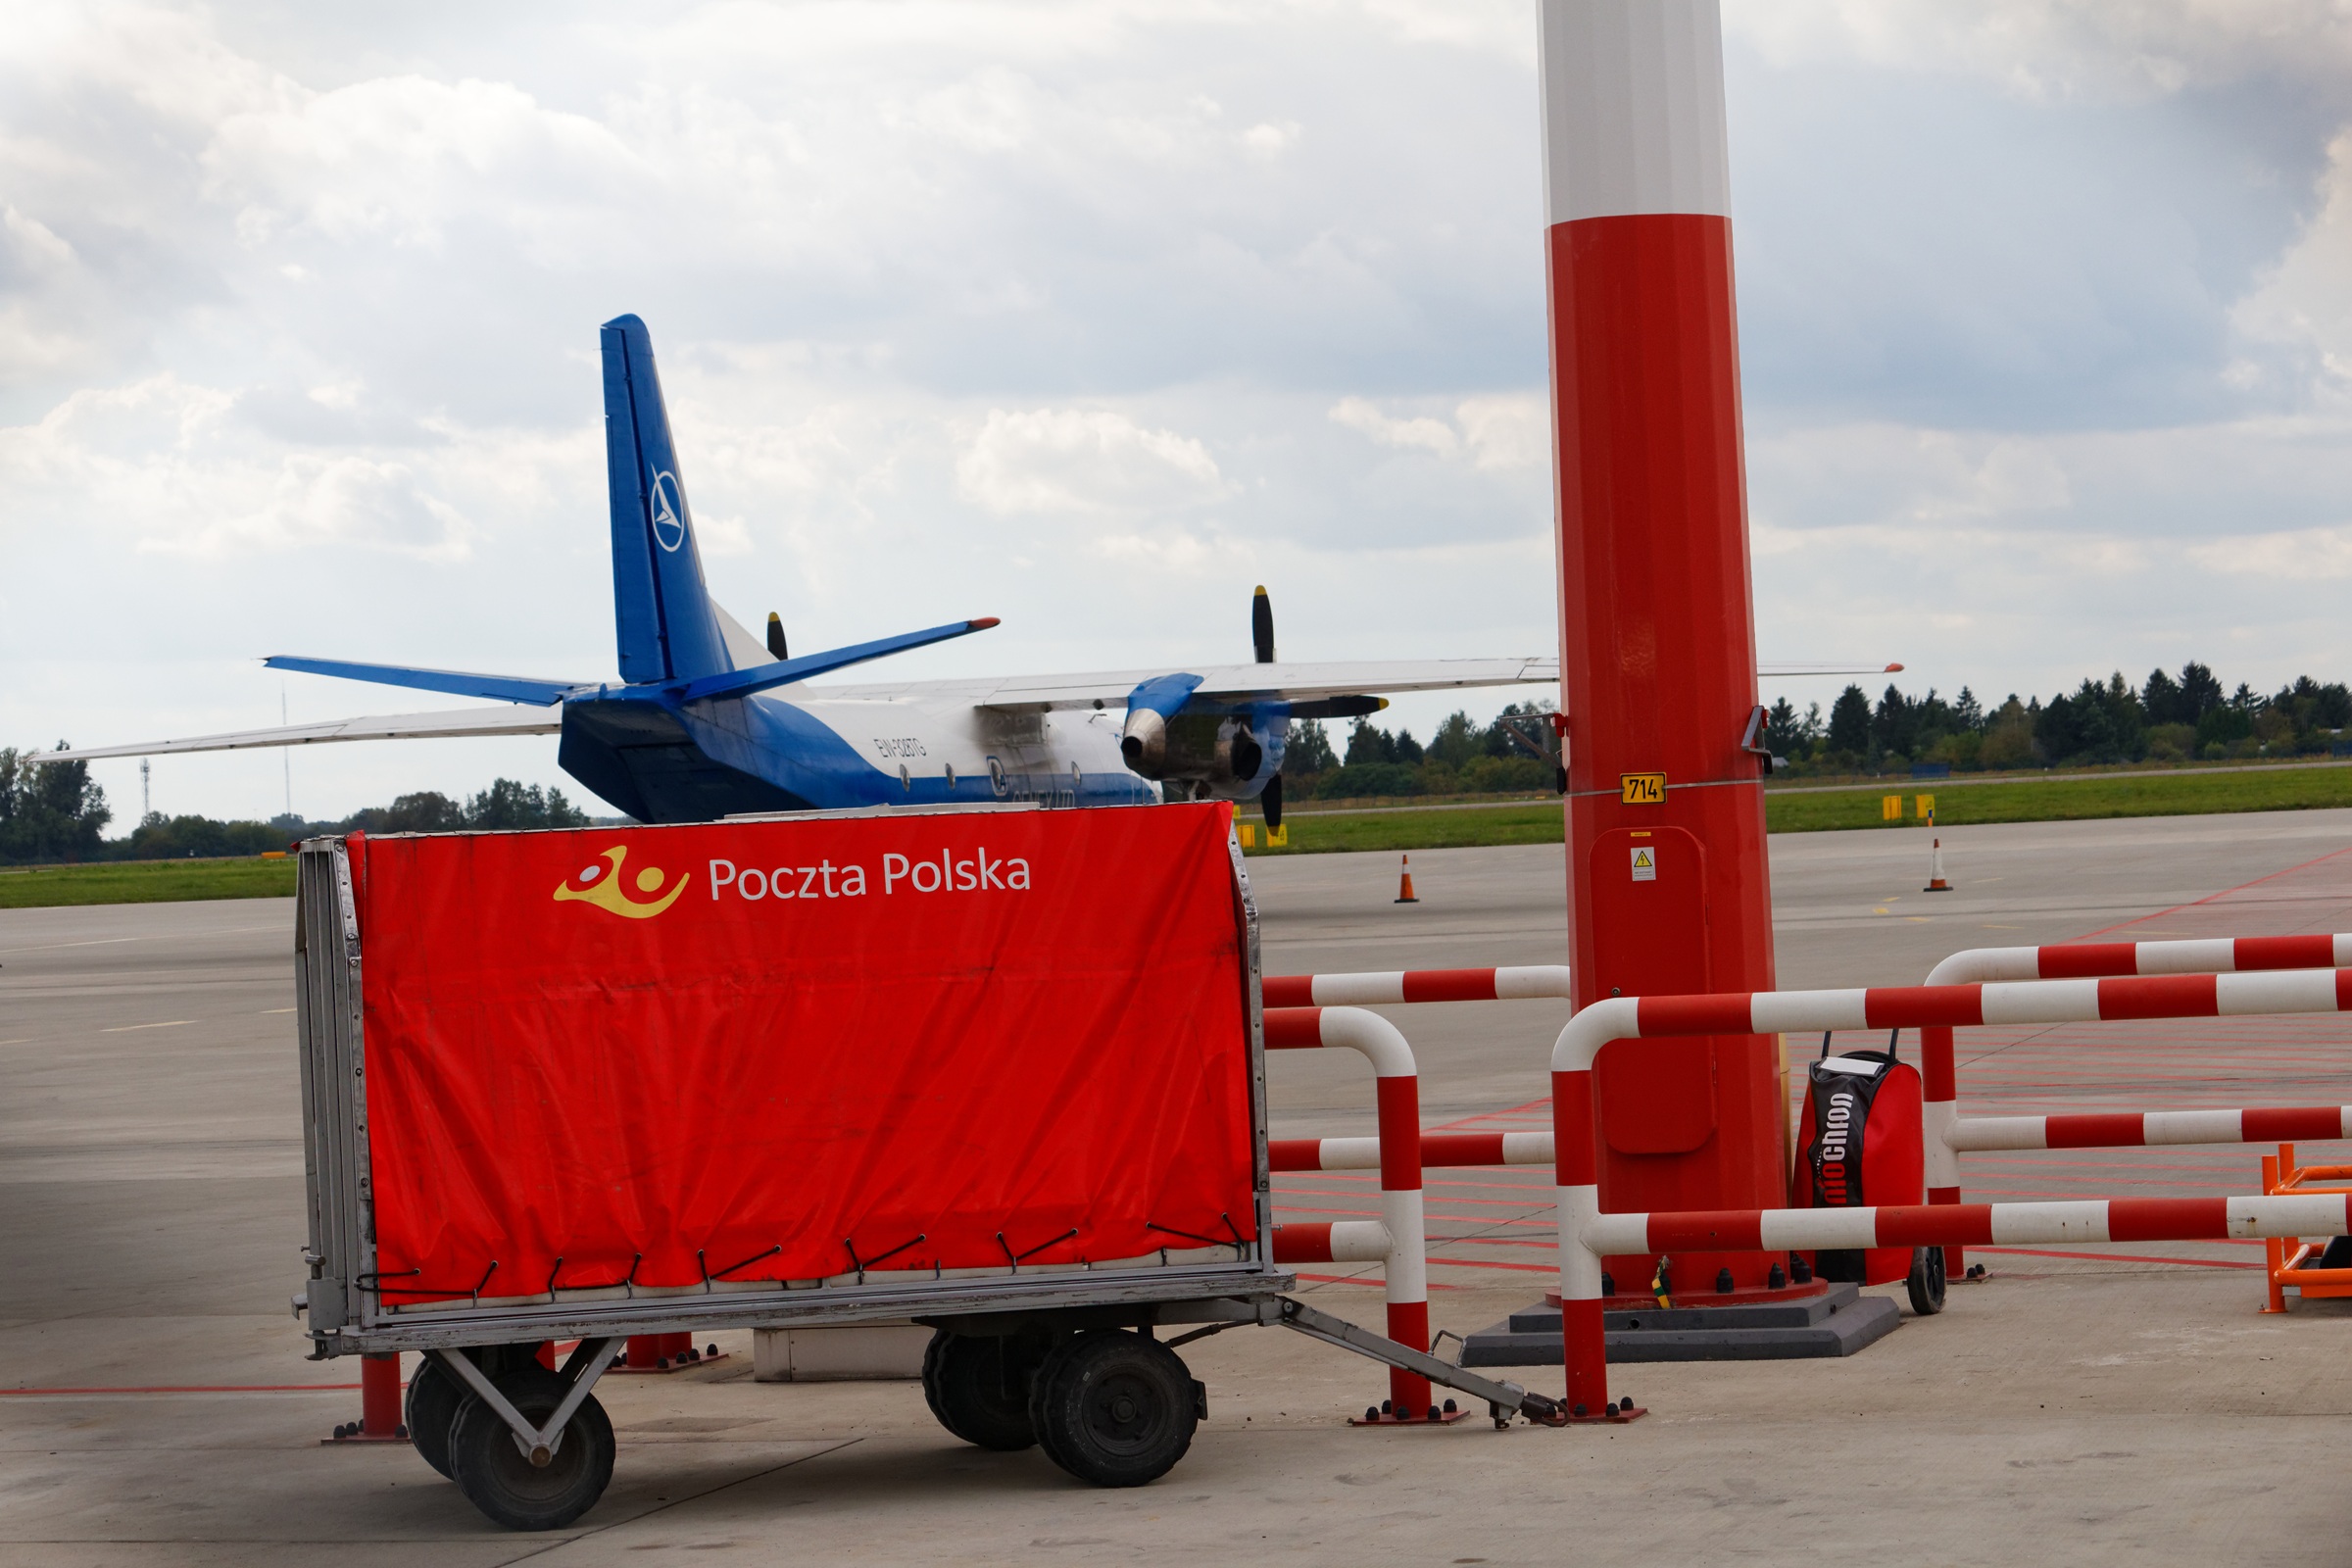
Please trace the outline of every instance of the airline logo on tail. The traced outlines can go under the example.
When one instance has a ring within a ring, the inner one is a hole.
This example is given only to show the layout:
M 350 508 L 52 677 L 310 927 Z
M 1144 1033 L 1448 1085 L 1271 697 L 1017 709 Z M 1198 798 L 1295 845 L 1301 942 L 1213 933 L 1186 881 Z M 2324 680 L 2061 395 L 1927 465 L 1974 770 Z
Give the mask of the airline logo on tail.
M 675 552 L 681 547 L 686 535 L 676 479 L 672 473 L 664 470 L 654 473 L 652 480 L 652 523 L 657 540 L 665 552 Z
M 667 893 L 643 901 L 631 898 L 624 888 L 622 870 L 628 847 L 616 845 L 601 854 L 607 864 L 591 863 L 557 887 L 553 896 L 556 902 L 583 901 L 624 918 L 647 919 L 666 911 L 683 892 L 691 875 L 683 872 Z M 640 894 L 658 894 L 665 875 L 659 867 L 647 867 L 636 874 L 635 884 Z

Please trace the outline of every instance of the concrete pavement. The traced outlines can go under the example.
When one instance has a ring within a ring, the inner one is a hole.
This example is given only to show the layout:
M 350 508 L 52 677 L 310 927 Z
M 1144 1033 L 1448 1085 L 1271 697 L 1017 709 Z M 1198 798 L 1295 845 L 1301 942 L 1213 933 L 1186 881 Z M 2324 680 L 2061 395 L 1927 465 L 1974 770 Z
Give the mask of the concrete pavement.
M 621 1438 L 609 1497 L 571 1532 L 525 1539 L 496 1531 L 404 1448 L 322 1448 L 316 1440 L 358 1409 L 349 1363 L 310 1364 L 284 1299 L 299 1282 L 302 1230 L 286 903 L 0 911 L 0 1563 L 631 1563 L 691 1550 L 698 1561 L 1222 1562 L 1263 1555 L 1300 1561 L 1772 1563 L 1897 1554 L 1905 1561 L 2337 1561 L 2352 1508 L 2320 1465 L 2352 1404 L 2352 1322 L 2335 1302 L 2258 1317 L 2258 1280 L 2239 1267 L 2006 1257 L 1991 1284 L 1954 1288 L 1952 1308 L 1847 1362 L 1619 1368 L 1618 1383 L 1657 1413 L 1619 1431 L 1350 1431 L 1340 1419 L 1381 1392 L 1377 1367 L 1274 1330 L 1229 1333 L 1184 1351 L 1210 1389 L 1211 1418 L 1172 1476 L 1134 1493 L 1086 1490 L 1033 1454 L 992 1455 L 949 1440 L 912 1385 L 767 1386 L 748 1382 L 748 1355 L 669 1378 L 610 1379 L 600 1390 Z M 2136 919 L 2135 935 L 2164 934 L 2159 911 L 2243 886 L 2216 917 L 2266 930 L 2339 929 L 2352 912 L 2352 875 L 2322 859 L 2352 845 L 2352 812 L 1983 827 L 1944 834 L 1955 895 L 1925 900 L 1925 835 L 1909 829 L 1774 840 L 1783 985 L 1906 981 L 1958 946 L 2062 940 Z M 1395 906 L 1393 856 L 1253 860 L 1271 971 L 1559 961 L 1563 914 L 1560 850 L 1536 848 L 1416 854 L 1421 905 Z M 1531 1003 L 1396 1009 L 1421 1057 L 1432 1124 L 1535 1100 L 1558 1008 Z M 1278 1134 L 1369 1131 L 1371 1089 L 1359 1062 L 1298 1054 L 1272 1069 Z M 1435 1320 L 1461 1333 L 1532 1297 L 1542 1274 L 1440 1269 Z M 2329 1051 L 2307 1065 L 2309 1094 L 2352 1100 L 2352 1053 L 2338 1069 Z M 1342 1282 L 1316 1287 L 1318 1302 L 1371 1322 L 1379 1292 Z M 1542 1183 L 1496 1200 L 1493 1219 L 1542 1219 Z

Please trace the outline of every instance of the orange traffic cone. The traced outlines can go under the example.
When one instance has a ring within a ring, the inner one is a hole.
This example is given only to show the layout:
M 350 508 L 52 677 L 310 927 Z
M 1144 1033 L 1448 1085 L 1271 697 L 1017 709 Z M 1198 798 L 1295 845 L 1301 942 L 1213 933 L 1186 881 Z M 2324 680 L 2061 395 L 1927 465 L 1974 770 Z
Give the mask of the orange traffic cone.
M 1953 891 L 1945 877 L 1940 856 L 1940 841 L 1937 837 L 1932 841 L 1931 881 L 1923 891 L 1932 893 Z
M 1400 874 L 1400 888 L 1398 897 L 1393 902 L 1399 904 L 1410 904 L 1419 902 L 1415 894 L 1412 880 L 1409 870 L 1409 856 L 1400 857 L 1403 867 Z

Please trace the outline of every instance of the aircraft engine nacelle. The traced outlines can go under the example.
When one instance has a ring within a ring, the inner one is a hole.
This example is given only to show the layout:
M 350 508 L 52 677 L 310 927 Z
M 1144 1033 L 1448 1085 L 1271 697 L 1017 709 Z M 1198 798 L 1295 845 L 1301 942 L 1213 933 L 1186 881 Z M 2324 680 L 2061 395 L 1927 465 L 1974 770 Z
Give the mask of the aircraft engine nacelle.
M 1178 780 L 1229 787 L 1254 780 L 1266 763 L 1266 750 L 1247 716 L 1180 713 L 1164 716 L 1150 708 L 1131 709 L 1121 738 L 1122 757 L 1130 769 L 1144 777 L 1160 781 Z

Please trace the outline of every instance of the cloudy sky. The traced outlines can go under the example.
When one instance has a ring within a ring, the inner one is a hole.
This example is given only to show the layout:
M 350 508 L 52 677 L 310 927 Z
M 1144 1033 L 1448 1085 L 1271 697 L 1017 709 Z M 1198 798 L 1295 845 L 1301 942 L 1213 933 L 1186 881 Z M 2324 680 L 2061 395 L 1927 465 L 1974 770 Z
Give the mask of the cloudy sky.
M 1533 10 L 1524 0 L 457 6 L 106 6 L 57 2 L 14 14 L 0 44 L 0 742 L 110 742 L 420 706 L 392 690 L 261 672 L 256 657 L 284 651 L 593 679 L 612 669 L 595 324 L 635 310 L 654 330 L 714 591 L 746 621 L 777 609 L 808 649 L 966 615 L 1003 615 L 999 631 L 906 659 L 908 670 L 1076 669 L 1244 657 L 1250 585 L 1272 588 L 1286 657 L 1364 658 L 1537 652 L 1553 648 Z M 2204 659 L 2231 682 L 2352 671 L 2352 13 L 2327 0 L 1724 0 L 1753 536 L 1763 657 L 1901 659 L 1909 685 L 2048 692 L 2089 673 Z M 292 755 L 295 808 L 324 817 L 416 787 L 474 790 L 496 773 L 560 783 L 552 739 L 325 747 Z M 283 808 L 276 754 L 159 760 L 157 808 L 252 816 Z M 98 764 L 124 827 L 138 807 L 136 762 Z

